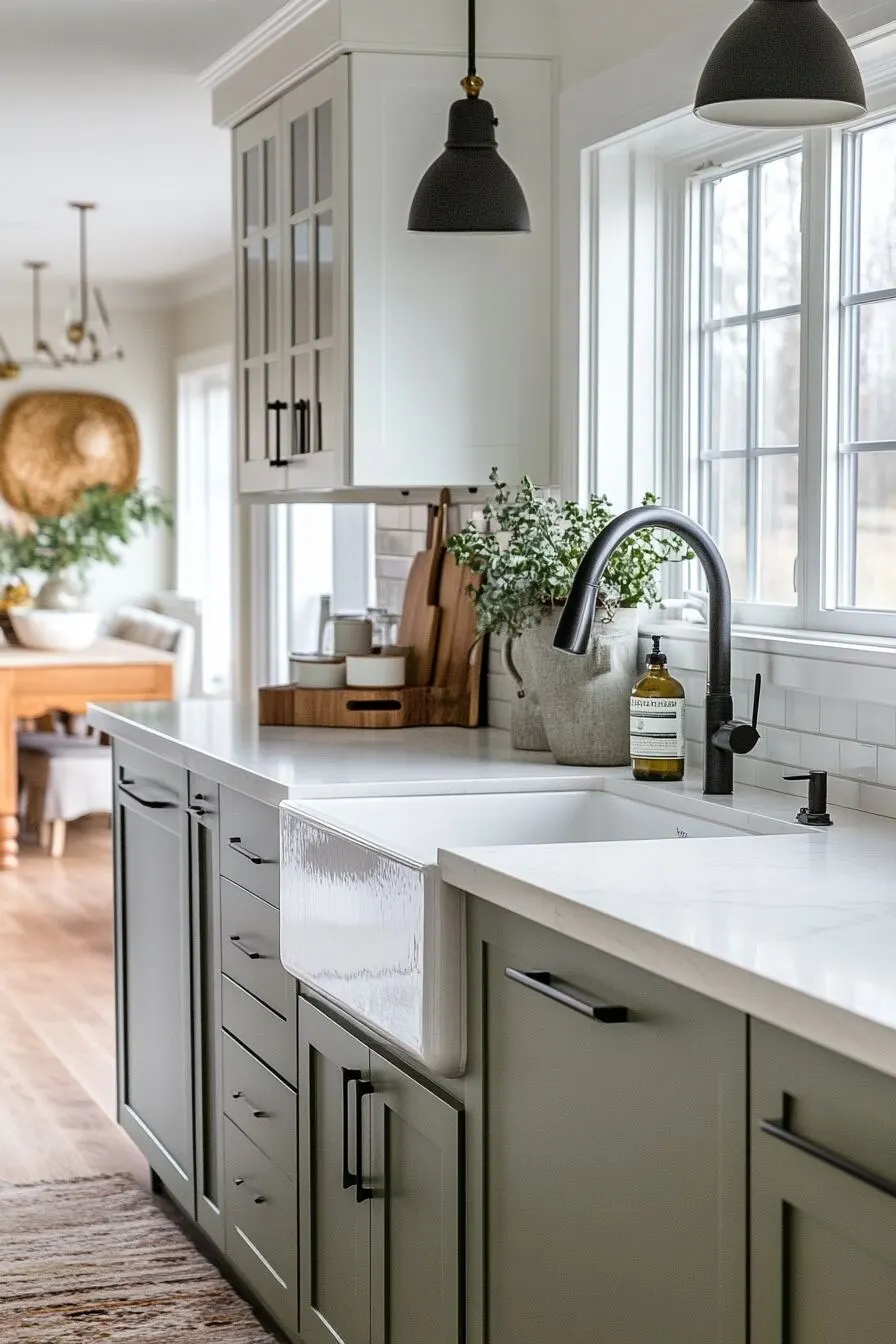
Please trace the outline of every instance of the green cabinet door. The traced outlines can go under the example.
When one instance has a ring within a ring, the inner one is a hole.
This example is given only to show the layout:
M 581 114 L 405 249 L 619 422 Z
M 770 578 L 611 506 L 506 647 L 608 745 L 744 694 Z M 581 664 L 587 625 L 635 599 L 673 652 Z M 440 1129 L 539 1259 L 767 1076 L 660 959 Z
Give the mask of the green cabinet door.
M 186 779 L 182 789 L 116 765 L 115 802 L 115 905 L 118 1050 L 118 1119 L 168 1189 L 191 1216 L 195 1216 L 190 906 L 187 877 Z
M 370 1333 L 370 1206 L 359 1187 L 370 1168 L 369 1127 L 363 1113 L 368 1108 L 364 1093 L 369 1084 L 370 1051 L 364 1044 L 306 1001 L 299 1000 L 299 1146 L 300 1334 L 305 1344 L 368 1344 Z
M 378 1053 L 304 999 L 299 1002 L 300 1079 L 299 1083 L 300 1333 L 305 1344 L 460 1344 L 464 1338 L 463 1213 L 463 1115 L 459 1106 Z
M 744 1344 L 746 1313 L 746 1019 L 732 1010 L 481 902 L 472 902 L 470 923 L 471 1043 L 468 1100 L 472 1163 L 471 1225 L 482 1228 L 473 1251 L 471 1340 L 499 1344 Z
M 371 1056 L 370 1112 L 372 1129 L 371 1186 L 371 1338 L 374 1344 L 460 1344 L 464 1317 L 461 1242 L 462 1211 L 461 1186 L 463 1127 L 461 1109 L 374 1052 Z
M 752 1024 L 751 1077 L 751 1344 L 894 1344 L 896 1328 L 896 1081 L 764 1025 Z
M 195 1133 L 196 1219 L 220 1250 L 224 1251 L 224 1187 L 222 1019 L 221 1002 L 221 918 L 219 864 L 219 816 L 218 787 L 215 782 L 190 773 L 188 784 L 189 842 L 189 886 L 192 933 L 193 1066 Z

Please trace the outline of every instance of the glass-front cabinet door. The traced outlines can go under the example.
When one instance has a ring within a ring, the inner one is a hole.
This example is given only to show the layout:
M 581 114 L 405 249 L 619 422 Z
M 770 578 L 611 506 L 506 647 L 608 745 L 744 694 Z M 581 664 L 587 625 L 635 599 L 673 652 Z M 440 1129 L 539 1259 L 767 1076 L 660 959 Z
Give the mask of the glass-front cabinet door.
M 261 112 L 236 130 L 234 143 L 237 340 L 239 482 L 241 493 L 258 493 L 285 488 L 288 468 L 289 425 L 284 390 L 284 362 L 282 352 L 282 310 L 281 118 L 277 105 Z
M 287 233 L 284 252 L 288 258 L 285 288 L 286 309 L 283 346 L 288 366 L 286 395 L 289 402 L 289 486 L 291 490 L 314 489 L 349 484 L 346 436 L 347 380 L 347 280 L 345 275 L 348 174 L 347 114 L 347 60 L 341 59 L 301 85 L 281 100 L 286 171 L 284 178 L 283 207 Z

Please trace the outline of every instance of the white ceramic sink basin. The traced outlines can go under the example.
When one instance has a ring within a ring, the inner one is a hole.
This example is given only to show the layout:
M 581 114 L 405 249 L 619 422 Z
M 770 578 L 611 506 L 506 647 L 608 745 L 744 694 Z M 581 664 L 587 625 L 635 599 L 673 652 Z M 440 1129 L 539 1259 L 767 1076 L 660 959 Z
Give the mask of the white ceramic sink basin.
M 697 800 L 684 810 L 620 795 L 597 780 L 593 789 L 376 798 L 303 803 L 294 801 L 281 804 L 281 959 L 289 971 L 446 1076 L 462 1073 L 464 1061 L 464 902 L 442 881 L 437 862 L 438 850 L 476 847 L 726 837 L 797 829 L 742 812 L 721 820 Z

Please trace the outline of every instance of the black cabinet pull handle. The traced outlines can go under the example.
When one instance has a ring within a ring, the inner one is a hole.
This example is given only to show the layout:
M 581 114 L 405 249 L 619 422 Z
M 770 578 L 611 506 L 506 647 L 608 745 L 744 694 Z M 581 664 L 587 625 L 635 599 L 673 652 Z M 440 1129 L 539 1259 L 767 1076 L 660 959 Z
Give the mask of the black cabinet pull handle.
M 890 1197 L 896 1197 L 896 1184 L 828 1148 L 792 1132 L 781 1121 L 764 1119 L 760 1123 L 760 1129 L 762 1133 L 784 1143 Z
M 310 402 L 303 398 L 294 403 L 294 407 L 296 423 L 296 436 L 298 443 L 298 453 L 301 457 L 309 453 L 308 441 L 308 412 L 310 408 Z
M 288 409 L 288 403 L 278 400 L 267 403 L 267 412 L 276 412 L 275 433 L 275 457 L 269 460 L 269 466 L 276 468 L 286 467 L 290 464 L 287 459 L 283 459 L 281 455 L 281 417 L 282 411 Z
M 342 1181 L 343 1189 L 348 1189 L 355 1185 L 356 1179 L 349 1166 L 348 1144 L 348 1095 L 351 1084 L 360 1080 L 361 1076 L 360 1071 L 342 1067 Z
M 236 1091 L 231 1094 L 233 1100 L 243 1100 L 249 1108 L 253 1118 L 267 1118 L 267 1113 L 263 1110 L 255 1108 L 250 1100 L 240 1091 Z
M 244 1178 L 238 1177 L 234 1179 L 234 1185 L 238 1187 L 244 1184 Z
M 359 1079 L 356 1083 L 355 1093 L 356 1153 L 355 1157 L 356 1173 L 356 1200 L 358 1204 L 373 1198 L 373 1190 L 363 1185 L 363 1137 L 362 1116 L 363 1100 L 365 1096 L 373 1094 L 375 1089 L 371 1082 Z
M 208 809 L 195 805 L 190 805 L 188 808 L 188 812 L 196 818 L 201 818 L 208 814 Z
M 256 1205 L 260 1205 L 266 1202 L 265 1196 L 257 1195 L 253 1199 L 253 1201 Z
M 242 845 L 241 839 L 238 835 L 237 837 L 231 837 L 228 842 L 229 846 L 233 851 L 250 862 L 255 865 L 262 865 L 267 861 L 260 856 L 254 853 Z
M 178 807 L 176 802 L 168 800 L 145 798 L 135 792 L 131 786 L 135 784 L 133 780 L 120 779 L 119 784 L 119 790 L 145 808 L 156 810 L 172 809 Z
M 242 944 L 240 935 L 231 935 L 229 939 L 235 948 L 245 956 L 251 960 L 264 959 L 262 954 L 248 949 Z
M 507 978 L 595 1021 L 607 1024 L 623 1023 L 629 1021 L 629 1011 L 627 1007 L 610 1004 L 598 1000 L 582 998 L 558 988 L 554 982 L 555 977 L 548 971 L 531 971 L 525 972 L 507 966 L 504 973 Z

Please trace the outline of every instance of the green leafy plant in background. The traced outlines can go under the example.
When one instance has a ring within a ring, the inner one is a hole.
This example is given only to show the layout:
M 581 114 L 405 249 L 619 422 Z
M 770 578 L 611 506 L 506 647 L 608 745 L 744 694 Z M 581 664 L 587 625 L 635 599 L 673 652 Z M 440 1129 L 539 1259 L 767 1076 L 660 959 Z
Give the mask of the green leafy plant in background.
M 528 476 L 514 492 L 500 480 L 496 467 L 489 476 L 495 491 L 483 510 L 484 526 L 474 521 L 449 539 L 446 547 L 459 563 L 487 580 L 479 587 L 470 588 L 479 632 L 515 636 L 541 620 L 545 610 L 565 602 L 579 563 L 596 535 L 616 515 L 606 495 L 592 496 L 586 508 L 574 502 L 563 502 L 535 486 Z M 631 535 L 615 550 L 605 573 L 601 599 L 608 618 L 617 607 L 652 605 L 659 601 L 658 574 L 663 563 L 692 558 L 684 542 L 673 534 L 649 528 Z M 648 492 L 641 503 L 654 505 L 658 498 Z
M 115 566 L 122 562 L 125 548 L 139 535 L 157 526 L 172 527 L 174 518 L 172 503 L 160 489 L 139 487 L 129 492 L 117 494 L 104 484 L 86 489 L 71 513 L 58 517 L 35 517 L 22 524 L 0 523 L 0 572 L 11 576 L 30 570 L 50 576 L 73 570 L 83 577 L 92 566 L 100 564 Z

